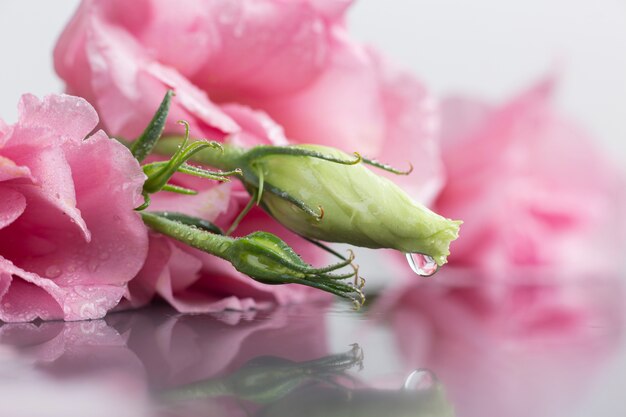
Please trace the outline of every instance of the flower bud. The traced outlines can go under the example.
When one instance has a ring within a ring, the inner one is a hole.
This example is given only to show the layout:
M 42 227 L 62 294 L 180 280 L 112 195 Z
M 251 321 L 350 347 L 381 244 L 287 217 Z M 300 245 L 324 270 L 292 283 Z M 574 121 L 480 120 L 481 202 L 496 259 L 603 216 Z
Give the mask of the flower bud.
M 346 243 L 369 248 L 391 248 L 407 253 L 420 253 L 432 257 L 439 266 L 445 263 L 451 241 L 457 238 L 460 222 L 444 218 L 411 199 L 404 191 L 391 181 L 374 173 L 362 164 L 350 165 L 310 156 L 267 152 L 249 160 L 250 167 L 263 181 L 265 187 L 262 193 L 262 203 L 272 216 L 288 228 L 306 237 L 325 241 Z M 352 157 L 336 149 L 314 145 L 301 145 L 293 148 L 316 152 L 334 159 L 348 161 Z M 302 209 L 302 205 L 294 204 L 295 199 L 312 210 L 319 210 L 317 217 Z
M 265 232 L 256 232 L 238 238 L 234 238 L 211 232 L 217 227 L 200 220 L 179 213 L 157 212 L 145 212 L 140 213 L 145 223 L 155 231 L 171 237 L 188 245 L 226 260 L 238 270 L 255 280 L 267 284 L 301 284 L 325 291 L 350 300 L 359 308 L 365 300 L 362 290 L 365 281 L 358 276 L 358 269 L 352 265 L 353 255 L 338 263 L 319 268 L 315 268 L 302 260 L 291 247 L 275 235 Z M 350 271 L 345 273 L 338 271 L 345 267 L 350 267 Z

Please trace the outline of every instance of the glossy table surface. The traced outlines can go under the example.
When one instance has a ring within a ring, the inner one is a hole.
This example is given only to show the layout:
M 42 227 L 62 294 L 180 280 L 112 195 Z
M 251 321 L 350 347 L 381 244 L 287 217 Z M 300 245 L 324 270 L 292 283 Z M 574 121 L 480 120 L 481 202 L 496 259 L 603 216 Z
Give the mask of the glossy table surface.
M 111 314 L 103 321 L 8 324 L 0 325 L 0 415 L 8 417 L 35 416 L 382 416 L 550 417 L 573 416 L 617 417 L 626 415 L 626 348 L 622 290 L 616 285 L 526 287 L 495 289 L 485 296 L 485 288 L 444 288 L 433 284 L 398 289 L 393 295 L 383 295 L 358 313 L 342 302 L 291 306 L 268 311 L 183 316 L 164 306 Z

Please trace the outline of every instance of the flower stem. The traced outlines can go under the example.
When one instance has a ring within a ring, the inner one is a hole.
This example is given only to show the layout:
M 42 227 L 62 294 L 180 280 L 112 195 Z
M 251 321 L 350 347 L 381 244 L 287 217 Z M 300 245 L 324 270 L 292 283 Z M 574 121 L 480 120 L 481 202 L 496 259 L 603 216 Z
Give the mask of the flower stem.
M 171 237 L 193 247 L 227 260 L 227 251 L 232 245 L 235 239 L 221 235 L 206 232 L 198 228 L 188 226 L 176 221 L 167 219 L 162 216 L 148 212 L 140 212 L 144 223 L 154 230 Z
M 241 156 L 245 153 L 246 149 L 239 147 L 230 145 L 226 145 L 221 149 L 205 149 L 193 155 L 189 160 L 193 161 L 222 170 L 231 171 L 239 167 L 239 163 Z M 154 152 L 161 155 L 169 156 L 174 155 L 183 141 L 182 137 L 163 137 L 155 146 Z

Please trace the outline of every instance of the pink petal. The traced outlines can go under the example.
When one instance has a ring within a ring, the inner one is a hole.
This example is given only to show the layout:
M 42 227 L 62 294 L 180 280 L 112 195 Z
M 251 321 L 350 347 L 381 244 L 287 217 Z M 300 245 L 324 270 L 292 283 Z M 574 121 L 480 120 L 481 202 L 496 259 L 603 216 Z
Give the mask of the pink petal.
M 142 268 L 128 284 L 128 288 L 120 307 L 124 309 L 127 305 L 136 308 L 146 305 L 153 299 L 157 292 L 157 283 L 162 274 L 167 273 L 167 265 L 170 259 L 171 253 L 171 245 L 168 238 L 152 232 L 149 236 L 149 249 Z
M 26 143 L 21 145 L 3 149 L 3 153 L 20 165 L 28 167 L 35 184 L 22 185 L 18 187 L 22 193 L 45 204 L 62 213 L 72 222 L 72 226 L 80 231 L 83 239 L 87 241 L 91 240 L 91 234 L 85 222 L 77 205 L 72 171 L 68 163 L 64 149 L 58 146 L 54 146 L 40 148 L 34 144 Z
M 177 120 L 186 120 L 191 124 L 193 132 L 218 138 L 225 133 L 237 131 L 238 127 L 213 104 L 209 101 L 205 94 L 198 90 L 176 71 L 161 65 L 149 59 L 132 38 L 118 28 L 108 26 L 93 15 L 86 46 L 88 63 L 92 73 L 91 89 L 96 98 L 95 102 L 103 120 L 109 130 L 130 139 L 137 137 L 147 125 L 167 90 L 174 89 L 177 95 L 173 102 L 168 118 L 168 131 L 181 131 L 181 127 L 175 124 Z
M 2 201 L 2 205 L 0 207 L 0 229 L 3 229 L 15 221 L 24 211 L 26 207 L 26 200 L 22 194 L 9 188 L 5 188 L 0 185 L 0 201 Z
M 8 132 L 9 128 L 9 127 L 0 117 L 0 146 L 4 145 L 4 138 Z
M 206 179 L 186 178 L 182 181 L 177 177 L 173 183 L 199 190 L 203 187 L 212 187 L 198 192 L 198 194 L 193 196 L 189 196 L 172 193 L 161 193 L 154 196 L 153 201 L 150 206 L 150 210 L 159 211 L 181 212 L 191 216 L 197 217 L 211 221 L 215 221 L 221 216 L 229 213 L 232 205 L 230 201 L 231 195 L 231 190 L 234 184 L 230 183 L 225 183 L 217 185 L 211 184 Z
M 20 322 L 31 321 L 37 318 L 48 320 L 56 319 L 75 320 L 94 319 L 103 317 L 109 309 L 116 305 L 123 294 L 125 287 L 105 285 L 61 287 L 51 280 L 46 279 L 17 267 L 4 258 L 0 256 L 0 278 L 3 282 L 1 287 L 5 288 L 0 303 L 0 320 L 7 322 Z
M 138 164 L 126 148 L 100 131 L 68 151 L 68 160 L 72 168 L 79 208 L 92 233 L 92 239 L 89 245 L 80 250 L 70 239 L 62 242 L 65 252 L 73 248 L 79 252 L 74 256 L 64 257 L 58 264 L 65 264 L 67 275 L 63 274 L 58 278 L 59 282 L 73 282 L 78 279 L 83 284 L 113 284 L 120 285 L 131 279 L 140 269 L 147 252 L 147 230 L 140 217 L 133 209 L 142 203 L 141 191 L 145 177 Z M 97 182 L 92 178 L 98 178 Z
M 366 51 L 359 46 L 347 40 L 339 32 L 333 39 L 329 60 L 323 72 L 305 89 L 290 95 L 270 97 L 252 101 L 250 105 L 264 110 L 284 128 L 288 137 L 297 143 L 313 143 L 337 147 L 347 152 L 357 151 L 365 155 L 378 155 L 386 139 L 386 121 L 383 107 L 379 99 L 379 89 L 378 76 Z
M 25 178 L 30 180 L 26 182 L 33 182 L 34 180 L 28 168 L 24 166 L 19 166 L 9 159 L 2 156 L 0 156 L 0 181 L 5 181 L 20 178 Z
M 96 126 L 98 122 L 98 117 L 92 106 L 85 100 L 81 98 L 67 95 L 48 95 L 42 101 L 30 94 L 24 94 L 21 99 L 19 105 L 19 121 L 13 130 L 6 146 L 18 146 L 26 143 L 30 146 L 42 146 L 57 145 L 61 142 L 69 141 L 77 143 L 83 140 Z
M 319 12 L 305 2 L 283 2 L 272 0 L 263 0 L 252 3 L 225 1 L 210 1 L 202 24 L 216 40 L 205 52 L 204 65 L 194 74 L 189 75 L 191 81 L 221 101 L 235 101 L 248 103 L 250 98 L 289 94 L 299 90 L 311 83 L 321 72 L 329 56 L 328 38 L 332 29 L 332 23 L 324 19 Z M 176 39 L 180 42 L 195 39 L 184 32 L 179 32 Z M 171 57 L 164 61 L 175 67 L 177 59 Z M 163 22 L 158 26 L 153 26 L 155 31 L 163 26 Z
M 261 145 L 266 145 L 283 146 L 288 144 L 288 140 L 285 136 L 283 128 L 268 116 L 265 112 L 248 107 L 240 104 L 231 103 L 221 106 L 223 112 L 233 119 L 241 128 L 240 132 L 231 136 L 230 140 L 238 146 L 249 147 Z

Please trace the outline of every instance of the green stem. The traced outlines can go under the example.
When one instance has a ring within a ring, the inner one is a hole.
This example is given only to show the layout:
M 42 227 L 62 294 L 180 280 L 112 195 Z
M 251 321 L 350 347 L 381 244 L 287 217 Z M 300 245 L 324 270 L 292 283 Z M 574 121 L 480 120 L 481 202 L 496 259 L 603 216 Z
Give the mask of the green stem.
M 193 155 L 190 160 L 209 166 L 228 171 L 232 171 L 239 167 L 239 162 L 241 157 L 246 151 L 245 149 L 235 146 L 224 144 L 223 151 L 219 149 L 204 149 Z M 154 148 L 154 152 L 161 155 L 170 156 L 176 153 L 177 149 L 183 142 L 183 138 L 179 137 L 163 137 Z
M 208 233 L 202 230 L 184 225 L 180 223 L 149 212 L 140 212 L 144 223 L 154 230 L 180 241 L 188 245 L 219 257 L 228 260 L 226 253 L 228 249 L 232 246 L 234 239 L 226 236 L 216 234 Z
M 195 399 L 218 397 L 219 396 L 233 395 L 232 389 L 228 386 L 227 381 L 216 379 L 209 379 L 206 380 L 181 386 L 165 392 L 160 395 L 163 401 L 170 402 L 187 401 Z

